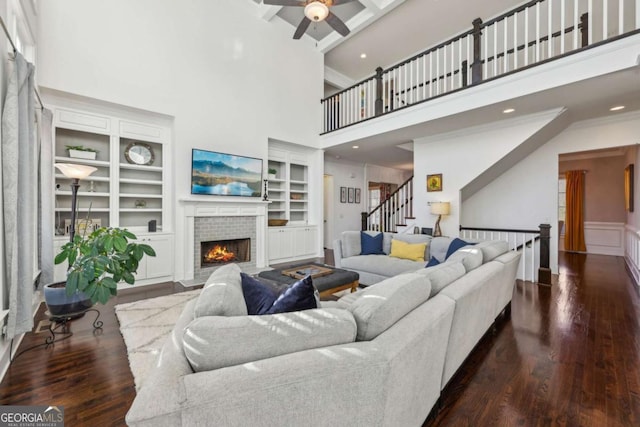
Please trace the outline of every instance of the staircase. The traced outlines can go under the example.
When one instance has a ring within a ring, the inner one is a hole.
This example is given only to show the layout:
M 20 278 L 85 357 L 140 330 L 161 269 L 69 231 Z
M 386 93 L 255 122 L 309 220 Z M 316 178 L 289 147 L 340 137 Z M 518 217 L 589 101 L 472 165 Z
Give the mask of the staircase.
M 383 201 L 369 212 L 362 212 L 361 225 L 362 230 L 397 232 L 399 226 L 405 226 L 408 220 L 414 219 L 413 214 L 413 176 L 411 176 L 390 195 L 387 199 Z

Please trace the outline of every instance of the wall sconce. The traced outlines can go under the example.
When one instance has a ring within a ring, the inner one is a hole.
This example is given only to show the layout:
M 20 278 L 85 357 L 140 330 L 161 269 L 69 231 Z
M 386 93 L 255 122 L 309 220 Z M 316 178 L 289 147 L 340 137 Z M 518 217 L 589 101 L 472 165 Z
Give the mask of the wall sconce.
M 433 236 L 436 237 L 442 236 L 441 228 L 440 227 L 440 222 L 442 215 L 448 215 L 450 212 L 450 202 L 431 202 L 430 205 L 430 213 L 434 215 L 439 215 L 436 222 L 434 228 Z

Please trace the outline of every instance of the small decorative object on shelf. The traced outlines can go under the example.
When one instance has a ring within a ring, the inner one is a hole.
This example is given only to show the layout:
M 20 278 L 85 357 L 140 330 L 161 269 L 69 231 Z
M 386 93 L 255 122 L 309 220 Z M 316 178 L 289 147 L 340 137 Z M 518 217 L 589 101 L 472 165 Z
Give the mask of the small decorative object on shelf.
M 131 142 L 126 148 L 124 153 L 126 161 L 131 164 L 142 165 L 152 165 L 155 159 L 154 153 L 152 147 L 148 144 L 140 142 Z
M 96 192 L 95 182 L 91 180 L 90 182 L 89 180 L 89 186 L 87 191 L 90 192 Z
M 264 181 L 264 186 L 263 201 L 268 201 L 268 190 L 267 192 L 268 186 L 268 181 L 266 178 Z
M 69 157 L 74 158 L 86 159 L 91 160 L 95 160 L 98 150 L 97 150 L 79 145 L 67 145 L 65 146 L 69 153 Z
M 146 201 L 142 199 L 136 199 L 135 202 L 135 208 L 145 208 L 146 206 Z
M 269 179 L 276 179 L 277 170 L 273 168 L 269 168 L 268 171 L 268 175 Z

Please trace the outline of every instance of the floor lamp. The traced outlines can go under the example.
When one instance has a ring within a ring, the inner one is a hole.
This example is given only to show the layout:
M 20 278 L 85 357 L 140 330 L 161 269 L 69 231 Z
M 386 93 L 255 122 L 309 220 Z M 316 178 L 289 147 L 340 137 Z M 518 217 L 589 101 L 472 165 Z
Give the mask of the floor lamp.
M 74 164 L 56 163 L 54 166 L 60 170 L 64 176 L 71 179 L 71 219 L 69 235 L 70 233 L 70 241 L 73 242 L 75 234 L 76 209 L 77 197 L 77 193 L 80 186 L 79 181 L 87 177 L 97 170 L 97 168 L 90 166 Z
M 442 236 L 440 225 L 441 215 L 448 215 L 450 211 L 450 202 L 434 202 L 430 204 L 430 213 L 434 215 L 439 215 L 436 222 L 434 228 L 433 236 L 436 237 Z

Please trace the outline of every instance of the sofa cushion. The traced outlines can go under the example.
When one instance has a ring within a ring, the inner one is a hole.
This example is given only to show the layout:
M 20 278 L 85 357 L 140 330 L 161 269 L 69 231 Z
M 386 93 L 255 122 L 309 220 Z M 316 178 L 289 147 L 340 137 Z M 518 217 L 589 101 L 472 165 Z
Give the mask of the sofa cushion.
M 446 253 L 445 260 L 447 259 L 454 253 L 461 248 L 474 243 L 470 243 L 458 238 L 454 238 L 451 242 L 448 248 Z
M 306 277 L 290 285 L 285 291 L 280 294 L 271 307 L 267 310 L 266 314 L 273 314 L 312 309 L 317 308 L 317 304 L 315 295 L 316 291 L 313 285 L 311 276 L 306 276 Z
M 432 236 L 421 234 L 401 234 L 393 233 L 392 236 L 392 241 L 396 240 L 412 244 L 426 243 L 423 260 L 428 260 L 430 257 L 430 244 L 432 241 Z
M 463 265 L 466 271 L 469 272 L 482 265 L 483 263 L 483 254 L 481 250 L 473 246 L 466 246 L 458 250 L 447 258 L 447 262 L 460 261 Z
M 424 277 L 414 273 L 409 273 L 390 278 L 369 287 L 362 291 L 362 296 L 352 303 L 349 308 L 357 323 L 357 339 L 362 341 L 373 339 L 390 327 L 429 298 L 431 289 L 430 283 Z
M 360 255 L 361 251 L 361 244 L 360 231 L 345 231 L 341 233 L 342 253 L 343 258 L 346 258 L 358 255 Z
M 448 260 L 447 262 L 431 267 L 418 270 L 415 273 L 427 278 L 428 278 L 431 284 L 431 297 L 437 294 L 448 285 L 466 274 L 466 270 L 462 262 L 453 260 L 453 261 Z
M 364 255 L 343 259 L 341 263 L 342 267 L 350 270 L 366 272 L 386 277 L 391 277 L 400 274 L 414 271 L 424 266 L 424 261 L 413 261 L 405 259 L 395 258 L 385 255 Z
M 424 261 L 425 251 L 427 244 L 425 243 L 417 243 L 415 244 L 407 243 L 403 241 L 394 239 L 391 243 L 391 252 L 388 256 L 392 257 L 411 260 L 416 261 Z
M 380 255 L 384 254 L 383 249 L 383 234 L 381 233 L 374 235 L 362 231 L 360 232 L 361 242 L 361 251 L 360 255 Z
M 429 250 L 430 256 L 435 257 L 438 261 L 443 262 L 445 261 L 447 251 L 450 245 L 452 239 L 445 237 L 434 237 L 431 242 Z
M 241 279 L 241 284 L 247 310 L 249 315 L 257 315 L 266 314 L 278 297 L 278 292 L 255 278 L 244 273 L 240 273 Z
M 303 350 L 353 342 L 356 336 L 356 324 L 351 312 L 342 309 L 328 308 L 260 316 L 207 316 L 194 319 L 184 330 L 183 337 L 184 353 L 195 372 L 211 370 L 255 361 Z
M 507 241 L 497 240 L 491 240 L 489 241 L 484 241 L 476 244 L 475 247 L 480 249 L 483 254 L 483 263 L 488 262 L 505 253 L 508 251 L 508 245 Z
M 248 314 L 242 290 L 241 282 L 240 269 L 236 264 L 228 264 L 219 268 L 212 273 L 206 282 L 198 298 L 194 307 L 194 317 L 207 316 L 242 316 Z
M 340 305 L 342 308 L 346 308 L 352 304 L 358 299 L 363 296 L 363 292 L 361 291 L 357 291 L 359 292 L 350 293 L 343 296 L 337 301 Z

